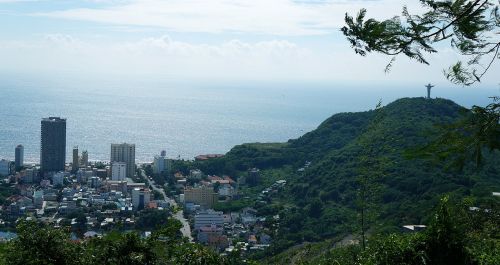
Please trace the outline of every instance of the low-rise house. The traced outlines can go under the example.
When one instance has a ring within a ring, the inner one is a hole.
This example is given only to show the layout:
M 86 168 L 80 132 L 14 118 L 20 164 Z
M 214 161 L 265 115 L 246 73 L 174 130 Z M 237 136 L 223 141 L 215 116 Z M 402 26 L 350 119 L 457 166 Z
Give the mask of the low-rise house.
M 252 245 L 258 244 L 257 243 L 257 239 L 255 235 L 256 234 L 253 234 L 249 235 L 248 239 L 248 243 Z
M 12 203 L 8 206 L 7 207 L 7 211 L 8 215 L 15 217 L 19 215 L 20 213 L 20 209 L 21 207 L 15 202 L 13 203 Z
M 83 237 L 86 239 L 90 238 L 101 237 L 101 234 L 98 233 L 94 231 L 88 231 L 84 233 Z
M 198 169 L 193 169 L 195 170 L 190 170 L 189 178 L 192 179 L 197 180 L 201 180 L 203 176 L 203 175 L 202 171 Z
M 58 212 L 63 215 L 71 213 L 77 211 L 77 208 L 75 203 L 69 202 L 62 202 L 59 207 Z
M 241 221 L 244 225 L 251 225 L 256 223 L 257 221 L 257 217 L 254 215 L 247 213 L 243 213 L 240 215 Z
M 59 192 L 56 190 L 50 189 L 46 189 L 45 191 L 44 189 L 43 200 L 46 201 L 57 201 L 58 197 L 57 193 Z
M 224 225 L 225 224 L 232 224 L 233 222 L 231 214 L 223 214 Z
M 259 238 L 259 240 L 260 244 L 267 245 L 271 244 L 271 236 L 268 235 L 264 233 L 262 233 Z
M 221 235 L 223 234 L 223 230 L 222 227 L 219 227 L 213 224 L 214 225 L 204 226 L 197 229 L 197 240 L 198 242 L 203 244 L 207 244 L 209 240 L 209 237 L 216 235 Z
M 403 227 L 403 231 L 406 232 L 416 232 L 424 230 L 426 227 L 426 225 L 404 225 Z
M 227 184 L 222 184 L 219 188 L 218 192 L 219 196 L 221 196 L 232 197 L 236 192 L 236 191 L 231 185 Z

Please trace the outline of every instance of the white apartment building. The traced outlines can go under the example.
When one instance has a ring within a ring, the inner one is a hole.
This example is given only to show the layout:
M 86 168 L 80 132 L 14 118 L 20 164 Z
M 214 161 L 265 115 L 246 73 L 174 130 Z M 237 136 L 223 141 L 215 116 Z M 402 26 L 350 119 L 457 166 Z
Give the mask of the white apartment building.
M 211 209 L 208 210 L 199 212 L 195 215 L 194 220 L 194 229 L 197 230 L 202 227 L 215 225 L 216 226 L 222 227 L 224 223 L 224 221 L 223 212 L 219 211 L 215 211 Z
M 131 178 L 134 176 L 136 167 L 135 162 L 135 144 L 131 144 L 123 143 L 121 144 L 111 144 L 111 154 L 110 161 L 111 163 L 116 162 L 122 162 L 126 163 L 126 177 Z
M 162 156 L 156 156 L 154 157 L 153 168 L 153 172 L 156 174 L 160 174 L 161 172 L 168 171 L 166 172 L 170 171 L 171 166 L 171 162 L 166 156 L 160 155 Z
M 127 165 L 125 162 L 113 162 L 111 165 L 111 172 L 112 178 L 110 178 L 114 181 L 122 181 L 126 179 Z

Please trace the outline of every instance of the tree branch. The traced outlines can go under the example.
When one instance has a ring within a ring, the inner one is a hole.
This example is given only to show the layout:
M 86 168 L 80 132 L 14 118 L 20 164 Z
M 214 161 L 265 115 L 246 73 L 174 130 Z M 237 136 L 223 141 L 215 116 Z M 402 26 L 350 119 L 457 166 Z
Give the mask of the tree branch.
M 474 84 L 476 82 L 480 82 L 480 80 L 483 76 L 489 69 L 492 65 L 495 60 L 496 60 L 499 53 L 500 47 L 500 42 L 496 45 L 496 49 L 495 47 L 492 49 L 495 49 L 495 52 L 490 61 L 488 65 L 480 75 L 478 76 L 474 73 L 473 73 L 476 79 L 476 80 L 467 84 L 468 85 Z

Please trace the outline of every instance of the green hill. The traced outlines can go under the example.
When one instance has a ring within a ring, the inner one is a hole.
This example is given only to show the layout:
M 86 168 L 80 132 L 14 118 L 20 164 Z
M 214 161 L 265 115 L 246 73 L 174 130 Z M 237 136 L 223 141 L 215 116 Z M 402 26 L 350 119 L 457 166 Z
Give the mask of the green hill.
M 405 98 L 391 103 L 377 111 L 336 114 L 325 121 L 316 129 L 297 139 L 278 144 L 244 144 L 235 147 L 223 158 L 205 162 L 198 166 L 210 173 L 225 173 L 243 177 L 248 168 L 257 167 L 262 170 L 262 185 L 255 187 L 242 188 L 245 195 L 255 196 L 267 185 L 278 179 L 287 179 L 287 185 L 284 191 L 264 204 L 254 203 L 261 214 L 270 215 L 280 214 L 279 226 L 271 252 L 276 253 L 290 246 L 307 241 L 317 241 L 325 239 L 339 239 L 350 234 L 356 234 L 359 229 L 359 207 L 360 175 L 366 174 L 370 179 L 369 213 L 368 224 L 372 232 L 397 232 L 403 224 L 428 224 L 429 214 L 443 194 L 451 194 L 452 198 L 472 197 L 478 205 L 492 203 L 491 191 L 500 191 L 500 157 L 497 153 L 488 155 L 489 162 L 482 168 L 467 167 L 463 170 L 446 169 L 444 165 L 423 159 L 409 159 L 405 155 L 408 151 L 428 143 L 434 136 L 438 125 L 449 124 L 458 120 L 466 113 L 466 109 L 449 100 L 443 99 Z M 312 164 L 302 171 L 297 171 L 309 160 Z

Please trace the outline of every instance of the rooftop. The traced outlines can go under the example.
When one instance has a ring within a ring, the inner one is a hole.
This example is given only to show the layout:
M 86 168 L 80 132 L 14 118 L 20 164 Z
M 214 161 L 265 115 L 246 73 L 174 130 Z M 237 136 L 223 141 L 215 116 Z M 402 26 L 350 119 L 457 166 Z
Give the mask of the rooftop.
M 51 122 L 66 122 L 66 119 L 58 117 L 49 117 L 47 118 L 42 118 L 42 121 Z

